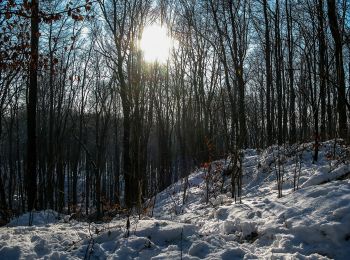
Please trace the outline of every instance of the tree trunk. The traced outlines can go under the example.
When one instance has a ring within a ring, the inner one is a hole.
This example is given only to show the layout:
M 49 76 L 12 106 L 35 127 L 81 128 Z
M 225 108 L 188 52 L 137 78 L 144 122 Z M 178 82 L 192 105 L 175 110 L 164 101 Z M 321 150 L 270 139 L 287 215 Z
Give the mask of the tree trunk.
M 27 203 L 28 211 L 32 211 L 35 207 L 35 203 L 37 190 L 37 174 L 36 170 L 37 160 L 36 129 L 36 118 L 37 96 L 38 78 L 37 80 L 38 70 L 38 58 L 39 36 L 39 0 L 32 0 L 31 5 L 31 44 L 30 65 L 29 72 L 30 76 L 28 93 L 27 116 L 27 176 L 26 180 L 27 188 Z
M 289 113 L 289 123 L 290 127 L 289 134 L 289 140 L 292 144 L 296 142 L 296 118 L 295 101 L 296 95 L 295 97 L 294 82 L 293 53 L 294 49 L 293 48 L 293 20 L 291 14 L 292 13 L 291 4 L 290 0 L 286 2 L 287 26 L 287 30 L 288 38 L 287 36 L 288 54 L 288 65 L 289 87 L 290 92 L 289 99 L 290 106 Z
M 331 32 L 335 43 L 335 48 L 334 52 L 336 64 L 337 83 L 338 101 L 337 105 L 338 115 L 339 115 L 338 120 L 339 136 L 344 139 L 348 139 L 347 132 L 347 126 L 346 103 L 345 80 L 345 76 L 343 64 L 342 42 L 342 38 L 340 32 L 336 10 L 336 0 L 327 0 L 328 6 L 328 15 Z
M 264 15 L 265 23 L 265 57 L 266 79 L 266 124 L 267 144 L 268 146 L 272 144 L 273 143 L 272 134 L 272 127 L 271 108 L 271 104 L 270 93 L 272 86 L 272 74 L 271 63 L 270 42 L 269 20 L 268 15 L 268 5 L 267 0 L 263 0 Z
M 320 133 L 320 137 L 321 141 L 324 141 L 326 137 L 326 125 L 325 127 L 326 122 L 325 117 L 326 119 L 326 91 L 327 77 L 325 69 L 325 61 L 326 63 L 325 55 L 326 45 L 325 40 L 324 25 L 323 4 L 323 0 L 319 0 L 318 3 L 318 30 L 319 52 L 319 64 L 320 86 L 320 99 L 321 118 Z

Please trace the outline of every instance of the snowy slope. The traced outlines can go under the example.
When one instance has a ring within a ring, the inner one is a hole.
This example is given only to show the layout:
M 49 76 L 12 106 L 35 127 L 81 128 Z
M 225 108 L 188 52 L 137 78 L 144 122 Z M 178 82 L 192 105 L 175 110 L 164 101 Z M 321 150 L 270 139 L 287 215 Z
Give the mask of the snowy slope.
M 205 169 L 200 169 L 192 173 L 188 179 L 189 187 L 186 194 L 185 205 L 182 205 L 184 183 L 178 182 L 157 195 L 152 218 L 146 216 L 140 221 L 136 216 L 131 219 L 130 237 L 126 238 L 126 219 L 115 219 L 107 224 L 92 224 L 74 221 L 67 222 L 67 218 L 57 219 L 58 214 L 52 211 L 40 212 L 34 217 L 34 226 L 30 227 L 25 226 L 29 216 L 25 215 L 13 220 L 8 226 L 0 229 L 0 259 L 85 259 L 190 259 L 349 259 L 350 251 L 350 180 L 346 177 L 350 171 L 347 148 L 339 145 L 335 147 L 332 142 L 325 142 L 320 148 L 319 162 L 312 164 L 312 143 L 293 147 L 271 147 L 264 151 L 246 150 L 243 161 L 244 177 L 243 204 L 236 204 L 230 197 L 228 178 L 223 186 L 224 194 L 211 193 L 210 203 L 205 204 Z M 275 170 L 278 164 L 283 165 L 284 178 L 283 197 L 278 199 Z M 293 176 L 300 173 L 299 190 L 293 191 Z M 223 160 L 215 163 L 218 165 L 228 163 Z

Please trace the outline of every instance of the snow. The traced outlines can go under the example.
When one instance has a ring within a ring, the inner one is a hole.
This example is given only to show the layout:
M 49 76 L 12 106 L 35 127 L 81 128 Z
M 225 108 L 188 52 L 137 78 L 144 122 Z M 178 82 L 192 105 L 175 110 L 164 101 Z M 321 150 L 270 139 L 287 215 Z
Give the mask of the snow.
M 33 221 L 32 225 L 36 226 L 49 225 L 47 224 L 57 223 L 63 216 L 52 210 L 44 210 L 46 211 L 33 212 L 33 217 L 32 215 Z M 27 226 L 29 222 L 30 214 L 31 213 L 26 213 L 17 218 L 13 219 L 8 225 L 9 227 L 18 226 Z
M 312 176 L 300 187 L 307 187 L 320 184 L 334 180 L 343 176 L 349 173 L 350 171 L 350 165 L 343 165 L 338 168 L 337 169 L 332 171 L 329 166 L 325 166 L 318 169 L 313 176 Z
M 6 227 L 0 228 L 0 259 L 82 259 L 91 257 L 91 259 L 326 259 L 347 259 L 350 254 L 350 189 L 348 148 L 340 142 L 329 141 L 321 144 L 318 163 L 312 163 L 312 143 L 289 147 L 271 147 L 264 151 L 252 149 L 245 150 L 243 163 L 244 181 L 242 204 L 236 204 L 230 196 L 230 178 L 226 177 L 222 194 L 217 190 L 221 185 L 211 185 L 209 204 L 205 203 L 206 194 L 205 169 L 198 169 L 189 176 L 185 202 L 182 206 L 184 182 L 179 181 L 157 195 L 153 218 L 145 215 L 140 221 L 136 215 L 131 217 L 130 237 L 126 236 L 126 218 L 117 217 L 108 223 L 89 223 L 72 220 L 53 211 L 45 211 L 35 212 L 33 216 L 33 226 L 28 227 L 29 213 L 12 220 Z M 276 171 L 279 166 L 283 173 L 283 197 L 277 199 Z M 294 192 L 293 185 L 295 179 L 299 179 L 299 189 Z M 216 161 L 214 168 L 219 165 L 227 165 L 228 160 Z M 223 177 L 219 175 L 214 178 L 218 183 Z

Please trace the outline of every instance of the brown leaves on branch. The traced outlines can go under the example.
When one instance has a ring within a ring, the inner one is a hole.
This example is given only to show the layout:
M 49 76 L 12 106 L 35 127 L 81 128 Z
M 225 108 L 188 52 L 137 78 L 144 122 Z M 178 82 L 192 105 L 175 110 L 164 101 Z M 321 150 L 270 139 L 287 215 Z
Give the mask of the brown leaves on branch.
M 85 18 L 81 15 L 73 14 L 71 16 L 73 20 L 78 21 L 83 21 L 84 19 Z
M 40 20 L 43 21 L 43 22 L 48 24 L 59 20 L 63 17 L 62 16 L 61 14 L 46 14 L 42 12 L 40 12 Z
M 6 17 L 12 17 L 9 19 L 2 20 L 2 23 L 0 25 L 0 70 L 11 70 L 16 69 L 24 65 L 25 56 L 28 55 L 30 44 L 29 46 L 30 35 L 28 31 L 28 27 L 25 23 L 24 19 L 18 16 L 14 16 L 8 11 Z M 6 8 L 11 5 L 7 4 Z
M 92 4 L 93 3 L 89 0 L 86 0 L 84 5 L 83 5 L 77 7 L 73 7 L 73 3 L 70 1 L 66 6 L 67 13 L 73 20 L 78 21 L 82 21 L 86 18 L 85 17 L 89 18 L 89 17 L 87 13 L 91 10 Z M 86 13 L 85 16 L 82 14 L 81 9 L 84 8 Z
M 14 69 L 27 66 L 30 53 L 30 44 L 29 21 L 27 20 L 31 18 L 31 1 L 27 0 L 20 2 L 13 0 L 0 0 L 0 15 L 6 18 L 0 22 L 0 70 Z M 77 22 L 91 18 L 88 14 L 92 7 L 92 0 L 87 0 L 83 1 L 79 0 L 70 0 L 63 10 L 52 13 L 45 12 L 44 10 L 39 11 L 39 21 L 48 24 L 58 21 L 67 15 Z M 48 59 L 39 55 L 39 68 L 47 69 L 48 65 Z M 60 62 L 55 57 L 51 63 L 55 66 Z M 76 36 L 72 36 L 72 41 L 75 41 Z M 52 39 L 57 42 L 57 38 Z M 69 48 L 64 47 L 66 51 Z M 42 36 L 39 33 L 38 37 Z
M 86 18 L 90 18 L 88 14 L 92 7 L 92 0 L 85 0 L 85 3 L 81 5 L 76 5 L 83 1 L 76 0 L 75 3 L 77 4 L 73 4 L 73 1 L 69 1 L 64 10 L 53 13 L 49 13 L 42 11 L 39 12 L 39 18 L 41 22 L 47 23 L 51 23 L 60 20 L 62 16 L 66 14 L 76 21 L 82 21 Z M 31 2 L 27 0 L 23 0 L 23 2 L 19 3 L 13 0 L 7 0 L 5 5 L 1 6 L 0 15 L 4 15 L 7 20 L 9 20 L 14 16 L 18 16 L 27 18 L 31 18 Z M 0 1 L 0 5 L 1 3 L 4 1 Z M 81 11 L 84 10 L 85 12 Z

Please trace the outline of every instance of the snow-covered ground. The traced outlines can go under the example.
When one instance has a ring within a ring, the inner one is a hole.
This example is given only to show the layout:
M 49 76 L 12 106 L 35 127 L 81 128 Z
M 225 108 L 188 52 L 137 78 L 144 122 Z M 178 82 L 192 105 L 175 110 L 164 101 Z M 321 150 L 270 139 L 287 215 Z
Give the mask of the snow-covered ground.
M 231 197 L 229 177 L 222 187 L 218 182 L 222 179 L 220 173 L 211 173 L 215 183 L 210 183 L 210 196 L 209 203 L 205 204 L 206 194 L 205 169 L 199 169 L 190 175 L 184 205 L 182 205 L 184 183 L 179 182 L 158 194 L 153 212 L 153 218 L 145 216 L 139 221 L 137 216 L 131 218 L 130 236 L 126 237 L 126 219 L 115 219 L 108 223 L 102 224 L 68 221 L 68 217 L 57 218 L 57 213 L 49 211 L 35 213 L 33 226 L 27 227 L 29 215 L 27 214 L 15 219 L 6 227 L 0 228 L 0 259 L 173 259 L 350 259 L 350 208 L 349 149 L 340 145 L 334 146 L 332 142 L 325 142 L 321 145 L 318 163 L 312 163 L 312 143 L 291 147 L 271 147 L 263 152 L 251 149 L 245 151 L 243 163 L 244 181 L 242 204 L 236 204 Z M 283 173 L 283 198 L 277 198 L 276 169 Z M 299 190 L 293 191 L 294 176 L 299 180 Z M 226 160 L 215 162 L 216 167 L 227 164 Z M 148 215 L 153 211 L 150 207 Z

